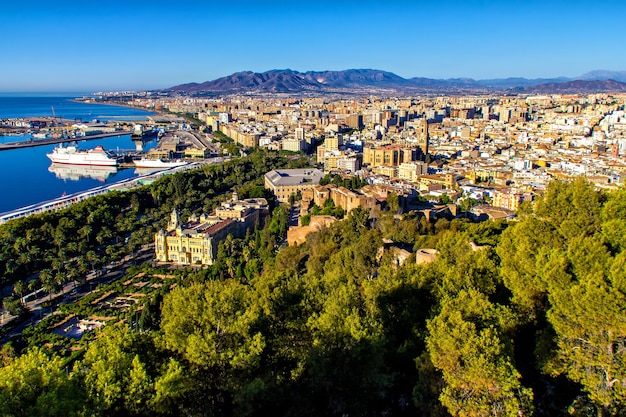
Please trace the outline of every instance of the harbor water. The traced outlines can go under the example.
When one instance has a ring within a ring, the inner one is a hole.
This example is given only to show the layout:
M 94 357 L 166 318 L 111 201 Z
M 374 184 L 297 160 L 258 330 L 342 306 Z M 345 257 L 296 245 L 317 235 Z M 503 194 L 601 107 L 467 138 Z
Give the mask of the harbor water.
M 138 176 L 134 168 L 96 167 L 52 164 L 46 154 L 58 145 L 45 145 L 37 147 L 0 151 L 0 213 L 59 197 L 63 195 L 87 190 L 91 188 Z M 0 119 L 25 117 L 52 116 L 52 105 L 56 116 L 67 119 L 90 121 L 94 119 L 105 120 L 117 120 L 124 118 L 136 120 L 145 118 L 153 113 L 131 108 L 75 102 L 71 97 L 14 97 L 0 95 Z M 136 148 L 129 134 L 117 137 L 77 141 L 78 149 L 91 149 L 99 145 L 110 150 L 131 150 Z M 25 139 L 25 137 L 7 136 L 0 136 L 0 142 L 11 142 Z M 156 140 L 144 144 L 144 151 L 156 145 Z

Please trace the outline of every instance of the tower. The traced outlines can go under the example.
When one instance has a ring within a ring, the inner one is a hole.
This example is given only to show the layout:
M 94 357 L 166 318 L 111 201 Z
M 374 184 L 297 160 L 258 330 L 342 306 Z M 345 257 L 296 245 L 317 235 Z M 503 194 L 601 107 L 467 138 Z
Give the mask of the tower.
M 418 145 L 421 151 L 424 156 L 428 155 L 429 147 L 429 139 L 428 126 L 428 122 L 426 118 L 421 118 L 418 127 Z
M 176 210 L 177 209 L 174 209 L 170 216 L 170 219 L 167 230 L 170 231 L 176 230 L 180 224 L 179 216 Z

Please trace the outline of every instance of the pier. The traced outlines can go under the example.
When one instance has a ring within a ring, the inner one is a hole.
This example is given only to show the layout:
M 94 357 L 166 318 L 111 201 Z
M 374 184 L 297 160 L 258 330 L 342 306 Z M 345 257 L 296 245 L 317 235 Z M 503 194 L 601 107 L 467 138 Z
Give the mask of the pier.
M 63 143 L 87 140 L 92 140 L 105 138 L 119 136 L 130 135 L 132 131 L 116 131 L 116 132 L 96 134 L 83 136 L 71 137 L 48 138 L 42 139 L 32 139 L 21 141 L 5 143 L 0 143 L 0 151 L 33 147 L 46 145 Z
M 3 224 L 10 220 L 25 217 L 36 214 L 61 210 L 91 197 L 103 194 L 112 191 L 127 191 L 150 183 L 165 175 L 170 175 L 174 173 L 192 170 L 200 168 L 205 165 L 220 163 L 231 158 L 217 157 L 201 161 L 195 162 L 185 165 L 176 167 L 161 169 L 157 169 L 150 173 L 136 177 L 82 191 L 68 195 L 64 195 L 58 198 L 31 205 L 7 212 L 0 213 L 0 224 Z

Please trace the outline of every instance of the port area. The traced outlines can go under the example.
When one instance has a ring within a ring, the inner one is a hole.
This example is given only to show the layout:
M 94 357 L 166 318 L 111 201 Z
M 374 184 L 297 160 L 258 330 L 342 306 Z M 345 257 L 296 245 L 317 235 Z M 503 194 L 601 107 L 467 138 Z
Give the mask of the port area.
M 64 143 L 78 141 L 99 139 L 132 134 L 132 131 L 128 130 L 120 130 L 120 131 L 73 137 L 61 137 L 55 138 L 31 139 L 20 141 L 4 143 L 0 143 L 0 151 L 40 146 L 54 144 Z
M 31 205 L 0 214 L 0 224 L 3 224 L 10 220 L 17 218 L 26 217 L 30 215 L 60 210 L 91 197 L 113 191 L 128 191 L 151 183 L 164 176 L 173 174 L 177 172 L 186 171 L 202 168 L 202 166 L 220 163 L 230 159 L 230 157 L 216 157 L 205 160 L 194 162 L 181 166 L 169 168 L 160 168 L 150 169 L 151 172 L 132 178 L 68 195 L 65 195 L 55 199 Z

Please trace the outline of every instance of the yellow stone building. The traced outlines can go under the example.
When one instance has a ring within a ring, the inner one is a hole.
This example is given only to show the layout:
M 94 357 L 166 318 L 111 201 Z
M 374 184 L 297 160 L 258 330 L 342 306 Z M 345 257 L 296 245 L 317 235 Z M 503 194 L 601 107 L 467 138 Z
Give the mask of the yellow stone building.
M 521 193 L 517 193 L 510 190 L 504 189 L 506 190 L 496 190 L 493 196 L 492 206 L 497 207 L 504 208 L 509 210 L 516 211 L 523 199 L 523 195 Z
M 352 191 L 344 187 L 338 187 L 332 183 L 324 186 L 316 186 L 302 192 L 302 204 L 309 206 L 313 203 L 321 208 L 327 200 L 331 199 L 336 207 L 341 207 L 348 213 L 355 208 L 359 207 L 370 210 L 376 206 L 377 201 L 374 197 L 366 196 L 356 191 Z
M 437 184 L 441 185 L 447 189 L 453 189 L 457 187 L 456 175 L 453 173 L 448 173 L 444 174 L 440 174 L 424 175 L 419 178 L 420 184 L 424 185 L 428 185 Z
M 267 201 L 263 198 L 243 200 L 238 200 L 235 192 L 232 201 L 224 203 L 211 215 L 196 216 L 192 215 L 187 223 L 181 223 L 178 212 L 174 210 L 170 217 L 170 221 L 166 230 L 161 230 L 155 234 L 155 257 L 158 262 L 171 263 L 179 265 L 211 265 L 215 262 L 219 243 L 229 235 L 239 237 L 244 235 L 246 230 L 252 228 L 257 223 L 262 224 L 269 211 Z
M 264 178 L 265 184 L 265 188 L 271 190 L 274 194 L 279 202 L 288 202 L 291 195 L 295 195 L 299 191 L 301 192 L 307 189 L 315 187 L 323 177 L 323 172 L 317 169 L 308 168 L 302 169 L 292 169 L 272 170 L 265 174 Z
M 398 170 L 398 178 L 414 182 L 417 182 L 422 175 L 426 175 L 428 167 L 426 163 L 422 162 L 406 162 L 399 165 Z
M 417 150 L 413 148 L 404 147 L 400 145 L 387 145 L 373 148 L 369 147 L 364 148 L 363 153 L 363 163 L 374 167 L 379 166 L 396 167 L 405 162 L 412 162 L 417 160 Z

